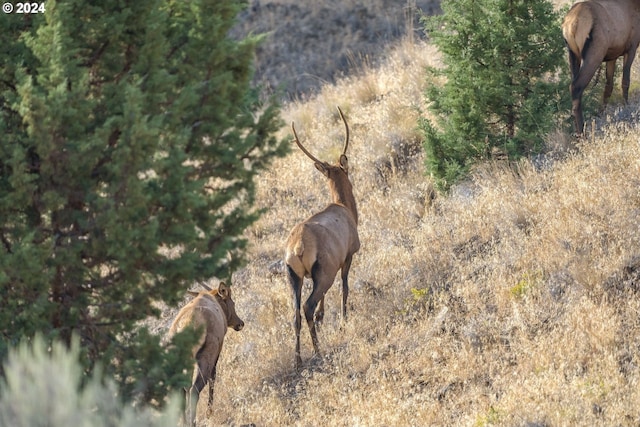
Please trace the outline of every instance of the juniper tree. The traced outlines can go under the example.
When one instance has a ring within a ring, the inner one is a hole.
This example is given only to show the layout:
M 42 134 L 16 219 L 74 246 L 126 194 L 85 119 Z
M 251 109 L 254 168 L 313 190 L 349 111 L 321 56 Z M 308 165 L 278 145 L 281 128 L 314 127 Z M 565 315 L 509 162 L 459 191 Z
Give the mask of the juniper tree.
M 243 261 L 243 231 L 261 213 L 254 206 L 254 176 L 275 156 L 284 154 L 285 145 L 272 136 L 281 125 L 276 101 L 261 101 L 256 90 L 251 88 L 252 60 L 258 39 L 231 40 L 227 35 L 244 2 L 231 0 L 121 2 L 114 0 L 95 2 L 49 0 L 44 15 L 6 15 L 0 22 L 0 299 L 0 361 L 19 339 L 40 332 L 48 339 L 58 338 L 69 344 L 74 334 L 81 338 L 85 365 L 89 370 L 99 363 L 120 382 L 124 398 L 135 394 L 146 401 L 161 400 L 168 387 L 186 380 L 182 374 L 187 346 L 178 346 L 164 352 L 157 337 L 140 326 L 143 319 L 158 314 L 157 302 L 176 304 L 190 285 L 214 277 L 228 277 Z
M 427 154 L 427 169 L 436 179 L 441 188 L 446 188 L 463 175 L 471 163 L 488 157 L 495 148 L 513 158 L 541 151 L 544 137 L 552 127 L 560 122 L 558 112 L 567 109 L 566 95 L 568 84 L 559 15 L 548 0 L 452 0 L 442 2 L 443 14 L 426 19 L 426 28 L 432 40 L 442 54 L 444 69 L 429 69 L 430 82 L 443 81 L 443 85 L 431 84 L 426 94 L 431 110 L 437 119 L 435 124 L 425 120 L 421 125 L 425 134 L 425 147 Z

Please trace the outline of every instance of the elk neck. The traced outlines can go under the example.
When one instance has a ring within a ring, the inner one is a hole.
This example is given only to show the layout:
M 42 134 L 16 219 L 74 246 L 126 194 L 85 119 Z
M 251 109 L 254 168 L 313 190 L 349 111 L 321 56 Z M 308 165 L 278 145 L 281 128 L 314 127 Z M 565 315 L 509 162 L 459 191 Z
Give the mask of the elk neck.
M 341 174 L 329 180 L 329 187 L 331 194 L 333 203 L 344 205 L 351 213 L 357 225 L 358 223 L 358 214 L 355 200 L 352 189 L 352 186 L 346 174 Z

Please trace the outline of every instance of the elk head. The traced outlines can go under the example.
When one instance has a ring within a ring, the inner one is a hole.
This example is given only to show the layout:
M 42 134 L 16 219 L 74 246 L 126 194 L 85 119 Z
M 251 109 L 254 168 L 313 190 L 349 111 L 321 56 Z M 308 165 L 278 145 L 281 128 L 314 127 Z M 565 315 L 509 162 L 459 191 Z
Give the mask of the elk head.
M 346 134 L 342 152 L 336 165 L 321 161 L 311 154 L 302 144 L 299 139 L 293 121 L 292 124 L 292 129 L 296 143 L 303 153 L 313 161 L 316 168 L 328 178 L 333 203 L 340 204 L 348 208 L 357 223 L 358 219 L 358 214 L 352 190 L 352 185 L 349 179 L 348 174 L 349 170 L 348 165 L 348 160 L 346 154 L 349 144 L 349 128 L 346 120 L 339 106 L 338 109 L 339 113 L 345 126 L 345 130 Z
M 292 121 L 292 129 L 296 143 L 303 153 L 309 157 L 313 161 L 316 168 L 330 179 L 330 172 L 332 168 L 339 167 L 348 175 L 348 161 L 346 154 L 349 143 L 349 128 L 346 120 L 339 106 L 337 108 L 345 126 L 346 135 L 343 149 L 339 159 L 338 165 L 330 165 L 329 163 L 321 161 L 311 154 L 301 143 L 295 129 L 294 123 Z

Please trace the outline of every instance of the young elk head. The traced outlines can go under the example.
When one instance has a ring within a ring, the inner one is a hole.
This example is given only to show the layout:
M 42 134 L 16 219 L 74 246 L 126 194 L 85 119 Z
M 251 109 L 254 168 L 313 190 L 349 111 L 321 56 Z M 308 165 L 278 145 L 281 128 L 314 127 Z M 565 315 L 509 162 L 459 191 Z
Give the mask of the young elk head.
M 202 293 L 208 294 L 215 298 L 222 308 L 225 315 L 228 327 L 238 331 L 242 330 L 244 326 L 244 322 L 238 316 L 235 309 L 235 303 L 231 295 L 231 287 L 220 281 L 218 288 L 214 289 L 203 283 L 199 284 L 206 289 L 206 292 L 187 291 L 188 294 L 197 297 Z
M 305 276 L 313 279 L 313 290 L 302 307 L 309 329 L 315 354 L 320 354 L 315 324 L 322 321 L 324 314 L 324 295 L 332 285 L 337 272 L 341 270 L 342 286 L 342 315 L 345 320 L 348 291 L 348 276 L 353 254 L 359 250 L 360 244 L 357 230 L 358 218 L 356 204 L 348 174 L 348 161 L 346 155 L 349 142 L 349 128 L 342 111 L 337 108 L 345 125 L 346 135 L 342 153 L 337 164 L 333 165 L 319 160 L 308 151 L 300 142 L 293 124 L 292 128 L 296 144 L 313 161 L 316 168 L 328 178 L 332 201 L 325 209 L 313 215 L 295 226 L 291 231 L 287 240 L 285 259 L 288 277 L 293 293 L 293 302 L 295 314 L 294 321 L 296 340 L 295 360 L 297 369 L 301 366 L 300 344 L 302 284 Z

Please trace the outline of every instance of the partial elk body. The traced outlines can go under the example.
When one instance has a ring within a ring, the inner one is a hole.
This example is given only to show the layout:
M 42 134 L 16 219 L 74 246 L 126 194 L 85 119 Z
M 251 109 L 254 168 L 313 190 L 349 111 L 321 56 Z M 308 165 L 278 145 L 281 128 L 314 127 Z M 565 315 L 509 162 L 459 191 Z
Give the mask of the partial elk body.
M 617 58 L 623 56 L 622 91 L 625 102 L 627 102 L 630 82 L 630 71 L 640 40 L 640 0 L 587 0 L 573 5 L 562 22 L 563 36 L 568 47 L 570 68 L 572 76 L 570 88 L 572 103 L 572 113 L 574 117 L 577 136 L 583 135 L 584 121 L 581 102 L 583 93 L 602 62 L 606 62 L 606 84 L 603 97 L 603 104 L 606 104 L 613 90 L 613 77 Z
M 232 328 L 238 332 L 244 327 L 244 323 L 237 315 L 235 311 L 235 304 L 231 296 L 231 288 L 221 281 L 217 289 L 212 289 L 203 284 L 207 291 L 197 292 L 188 292 L 196 297 L 181 309 L 174 320 L 169 330 L 169 338 L 188 327 L 193 327 L 201 331 L 197 341 L 192 350 L 195 363 L 191 387 L 186 391 L 186 400 L 185 417 L 191 425 L 195 425 L 197 403 L 201 390 L 209 383 L 208 411 L 211 410 L 213 399 L 213 385 L 216 375 L 216 367 L 223 343 L 227 328 Z
M 338 109 L 345 126 L 346 136 L 343 149 L 337 164 L 333 165 L 319 160 L 310 153 L 300 142 L 292 122 L 292 129 L 296 144 L 313 162 L 315 166 L 328 180 L 332 201 L 326 208 L 293 227 L 286 242 L 285 262 L 288 278 L 293 294 L 295 336 L 296 340 L 295 357 L 296 368 L 300 369 L 302 361 L 300 350 L 301 308 L 302 308 L 311 336 L 314 352 L 319 355 L 319 347 L 315 324 L 322 321 L 324 314 L 324 296 L 332 285 L 338 271 L 341 270 L 342 286 L 342 317 L 346 320 L 348 292 L 348 277 L 353 255 L 361 248 L 357 230 L 358 222 L 358 215 L 351 183 L 348 176 L 348 160 L 346 156 L 349 142 L 349 128 L 342 111 Z M 310 295 L 301 307 L 303 277 L 310 277 L 313 282 L 313 287 Z

